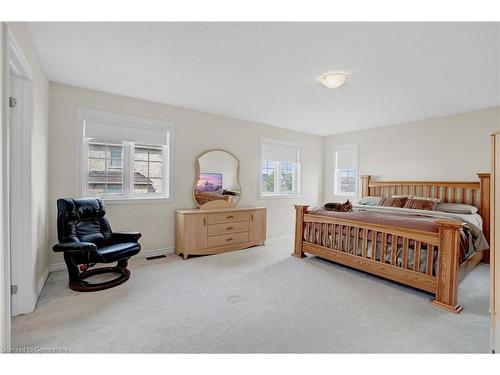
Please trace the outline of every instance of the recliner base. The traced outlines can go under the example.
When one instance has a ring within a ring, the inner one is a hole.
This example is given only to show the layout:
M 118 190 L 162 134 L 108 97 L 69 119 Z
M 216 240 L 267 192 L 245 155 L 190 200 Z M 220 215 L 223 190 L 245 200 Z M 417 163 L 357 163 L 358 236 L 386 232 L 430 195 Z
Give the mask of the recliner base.
M 78 292 L 95 292 L 115 287 L 122 284 L 130 278 L 130 272 L 127 267 L 128 263 L 127 259 L 121 259 L 115 267 L 105 267 L 97 268 L 83 272 L 78 272 L 78 266 L 74 263 L 69 255 L 64 254 L 70 277 L 69 278 L 69 288 Z M 97 275 L 103 274 L 106 273 L 116 273 L 120 275 L 116 279 L 93 284 L 84 280 L 87 278 Z
M 80 292 L 92 292 L 99 291 L 115 287 L 127 281 L 130 277 L 130 271 L 125 267 L 116 266 L 114 267 L 106 267 L 98 268 L 86 271 L 78 275 L 78 280 L 74 281 L 70 280 L 69 285 L 70 289 Z M 90 283 L 83 280 L 89 277 L 100 274 L 104 274 L 105 273 L 118 273 L 120 276 L 112 280 L 99 283 Z

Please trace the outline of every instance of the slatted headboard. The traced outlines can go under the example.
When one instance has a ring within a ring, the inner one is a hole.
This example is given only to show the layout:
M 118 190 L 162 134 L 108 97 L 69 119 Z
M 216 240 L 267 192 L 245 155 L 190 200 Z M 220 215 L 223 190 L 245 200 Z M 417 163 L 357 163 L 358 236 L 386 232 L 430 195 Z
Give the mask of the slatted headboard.
M 490 222 L 490 173 L 478 173 L 479 181 L 467 182 L 443 181 L 373 181 L 370 175 L 362 175 L 362 196 L 372 196 L 389 197 L 395 195 L 412 195 L 416 196 L 441 198 L 441 202 L 459 203 L 472 205 L 477 207 L 483 220 L 483 232 L 489 242 Z

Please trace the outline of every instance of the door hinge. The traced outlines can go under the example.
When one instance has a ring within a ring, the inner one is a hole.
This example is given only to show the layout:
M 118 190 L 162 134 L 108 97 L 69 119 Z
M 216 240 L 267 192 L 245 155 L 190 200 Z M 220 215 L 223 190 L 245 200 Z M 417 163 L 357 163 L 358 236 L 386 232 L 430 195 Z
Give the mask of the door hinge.
M 16 285 L 11 285 L 11 295 L 17 294 L 18 292 L 18 286 Z
M 15 108 L 17 104 L 17 99 L 13 97 L 9 97 L 9 104 L 10 108 Z

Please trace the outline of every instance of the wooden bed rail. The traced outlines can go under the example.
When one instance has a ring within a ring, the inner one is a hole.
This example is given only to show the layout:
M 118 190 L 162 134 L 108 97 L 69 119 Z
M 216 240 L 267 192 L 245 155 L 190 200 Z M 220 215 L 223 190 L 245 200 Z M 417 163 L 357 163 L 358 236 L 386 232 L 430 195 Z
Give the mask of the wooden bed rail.
M 459 278 L 459 261 L 460 231 L 462 224 L 453 221 L 441 220 L 437 222 L 438 232 L 427 232 L 386 225 L 359 222 L 321 215 L 308 214 L 308 205 L 295 205 L 296 217 L 295 242 L 293 256 L 303 258 L 308 253 L 407 285 L 435 294 L 433 304 L 458 314 L 463 308 L 457 304 L 457 293 Z M 437 268 L 434 267 L 434 262 L 437 257 Z

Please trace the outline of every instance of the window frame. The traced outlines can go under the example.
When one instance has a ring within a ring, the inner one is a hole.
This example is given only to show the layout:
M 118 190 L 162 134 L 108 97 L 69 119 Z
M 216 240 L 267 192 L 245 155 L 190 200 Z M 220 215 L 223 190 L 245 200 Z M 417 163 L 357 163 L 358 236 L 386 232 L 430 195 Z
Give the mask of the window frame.
M 170 122 L 160 120 L 143 118 L 121 114 L 105 112 L 81 108 L 77 108 L 77 149 L 76 183 L 78 197 L 86 196 L 88 191 L 88 161 L 87 156 L 88 144 L 88 140 L 85 136 L 85 121 L 100 122 L 125 127 L 166 131 L 168 135 L 167 140 L 167 145 L 155 144 L 149 144 L 149 146 L 159 146 L 163 148 L 162 193 L 140 194 L 134 194 L 133 188 L 134 152 L 133 153 L 134 142 L 126 141 L 122 142 L 123 152 L 122 164 L 123 176 L 123 194 L 112 194 L 108 195 L 104 194 L 100 197 L 108 204 L 125 204 L 170 202 L 174 200 L 174 164 L 173 160 L 174 150 L 174 124 Z M 137 142 L 137 145 L 144 145 L 144 142 Z
M 300 198 L 302 189 L 301 182 L 301 165 L 300 158 L 301 144 L 284 140 L 272 138 L 260 137 L 260 146 L 259 169 L 258 173 L 259 189 L 258 187 L 259 195 L 259 199 L 289 198 Z M 296 166 L 292 170 L 292 176 L 295 180 L 295 186 L 296 192 L 286 193 L 288 192 L 281 192 L 280 176 L 280 167 L 281 161 L 272 161 L 274 165 L 274 180 L 275 192 L 267 192 L 263 191 L 263 185 L 262 172 L 264 159 L 263 158 L 263 145 L 266 144 L 274 144 L 272 143 L 292 146 L 296 148 L 296 158 L 297 162 L 292 164 Z
M 358 143 L 351 143 L 349 144 L 345 144 L 333 145 L 331 149 L 331 155 L 333 163 L 333 180 L 332 193 L 334 197 L 338 197 L 352 199 L 359 199 L 359 156 Z M 350 150 L 354 149 L 356 154 L 355 179 L 355 192 L 351 194 L 347 193 L 337 193 L 337 187 L 339 183 L 338 175 L 340 171 L 345 169 L 337 169 L 336 167 L 337 163 L 336 154 L 339 151 L 343 151 Z

